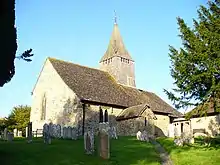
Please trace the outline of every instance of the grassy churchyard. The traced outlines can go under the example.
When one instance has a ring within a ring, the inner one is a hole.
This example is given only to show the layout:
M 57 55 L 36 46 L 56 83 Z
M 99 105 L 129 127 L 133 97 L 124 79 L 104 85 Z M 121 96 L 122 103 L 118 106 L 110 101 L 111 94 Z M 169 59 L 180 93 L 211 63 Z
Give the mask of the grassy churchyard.
M 3 165 L 72 165 L 160 165 L 160 158 L 154 147 L 151 143 L 144 142 L 136 140 L 136 137 L 119 137 L 119 140 L 111 140 L 110 147 L 110 155 L 111 155 L 109 160 L 102 160 L 98 155 L 96 146 L 96 152 L 92 155 L 86 155 L 84 152 L 84 143 L 83 138 L 76 140 L 61 140 L 53 139 L 51 144 L 47 145 L 43 143 L 43 139 L 39 138 L 34 138 L 32 144 L 27 144 L 26 139 L 24 138 L 15 138 L 12 142 L 0 141 L 0 164 Z M 197 139 L 193 145 L 191 146 L 178 147 L 173 144 L 173 139 L 169 138 L 158 138 L 157 140 L 165 149 L 169 154 L 172 160 L 174 165 L 219 165 L 220 159 L 220 149 L 219 144 L 214 145 L 216 146 L 207 147 L 203 144 L 201 139 Z
M 94 155 L 86 155 L 84 152 L 84 143 L 83 139 L 75 140 L 57 140 L 53 139 L 51 144 L 47 145 L 43 143 L 43 139 L 33 139 L 33 143 L 29 144 L 26 143 L 26 139 L 14 139 L 14 141 L 10 143 L 4 141 L 0 141 L 0 165 L 147 165 L 145 164 L 154 165 L 159 165 L 160 159 L 153 146 L 149 143 L 138 141 L 133 137 L 119 137 L 119 140 L 111 140 L 110 152 L 111 156 L 110 160 L 102 160 L 98 155 L 96 151 Z M 97 144 L 94 145 L 97 146 Z
M 195 139 L 195 143 L 193 145 L 189 145 L 181 147 L 175 146 L 172 138 L 158 138 L 157 141 L 163 146 L 170 156 L 174 164 L 175 165 L 219 165 L 220 163 L 220 139 L 212 139 L 212 143 L 209 147 L 204 144 L 204 139 L 200 138 Z

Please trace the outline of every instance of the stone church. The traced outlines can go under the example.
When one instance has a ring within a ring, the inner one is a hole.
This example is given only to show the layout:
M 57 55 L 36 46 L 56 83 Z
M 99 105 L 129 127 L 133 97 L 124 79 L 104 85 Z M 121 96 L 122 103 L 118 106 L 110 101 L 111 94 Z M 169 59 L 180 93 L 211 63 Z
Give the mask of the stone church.
M 174 109 L 154 93 L 138 89 L 135 82 L 135 62 L 127 50 L 120 34 L 117 22 L 115 22 L 109 44 L 105 53 L 99 62 L 100 67 L 97 69 L 49 57 L 45 61 L 36 83 L 32 92 L 33 99 L 30 120 L 33 125 L 33 130 L 42 129 L 44 123 L 50 123 L 59 124 L 62 126 L 77 126 L 79 134 L 83 135 L 84 132 L 90 129 L 97 131 L 100 117 L 100 114 L 104 113 L 108 114 L 108 121 L 111 127 L 115 125 L 118 135 L 135 135 L 139 130 L 148 129 L 153 135 L 160 136 L 167 136 L 168 134 L 169 125 L 173 122 L 174 119 L 182 115 L 182 114 Z

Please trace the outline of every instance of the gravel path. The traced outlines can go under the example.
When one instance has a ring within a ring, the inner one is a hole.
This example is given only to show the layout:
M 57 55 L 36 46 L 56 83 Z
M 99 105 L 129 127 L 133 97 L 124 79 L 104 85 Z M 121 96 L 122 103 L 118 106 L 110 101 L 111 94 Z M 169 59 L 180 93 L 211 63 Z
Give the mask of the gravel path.
M 169 154 L 165 151 L 165 150 L 159 143 L 154 140 L 151 141 L 151 142 L 154 146 L 156 150 L 159 154 L 161 159 L 161 165 L 173 165 L 172 159 L 171 161 Z

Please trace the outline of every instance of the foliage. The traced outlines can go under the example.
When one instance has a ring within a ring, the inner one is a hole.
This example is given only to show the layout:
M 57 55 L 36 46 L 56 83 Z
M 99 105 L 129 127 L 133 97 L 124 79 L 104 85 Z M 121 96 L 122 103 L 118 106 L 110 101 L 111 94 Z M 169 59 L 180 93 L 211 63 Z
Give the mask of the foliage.
M 15 73 L 15 68 L 14 61 L 16 58 L 25 60 L 26 61 L 30 63 L 31 59 L 27 58 L 33 56 L 33 54 L 31 54 L 32 49 L 30 49 L 26 51 L 20 56 L 16 57 L 17 45 L 17 34 L 15 24 L 15 0 L 2 0 L 0 7 L 1 20 L 0 33 L 1 38 L 0 39 L 1 58 L 0 63 L 0 87 L 1 87 L 6 83 L 7 83 L 11 80 Z
M 181 108 L 185 108 L 189 106 L 195 106 L 202 105 L 207 102 L 209 102 L 213 104 L 216 111 L 220 110 L 220 107 L 216 105 L 220 98 L 220 0 L 217 0 L 208 2 L 208 7 L 200 6 L 198 13 L 198 20 L 193 19 L 194 24 L 194 28 L 192 29 L 188 27 L 183 19 L 179 17 L 177 18 L 178 26 L 179 24 L 180 35 L 179 35 L 182 40 L 182 47 L 178 50 L 172 46 L 170 46 L 169 51 L 170 51 L 169 55 L 171 62 L 171 75 L 175 81 L 174 83 L 175 87 L 172 91 L 164 90 L 177 109 Z M 208 110 L 205 107 L 204 110 Z
M 1 131 L 5 130 L 3 129 L 7 127 L 6 125 L 7 121 L 5 118 L 1 118 L 3 119 L 0 119 L 0 131 Z
M 7 119 L 7 126 L 10 131 L 11 131 L 16 128 L 19 130 L 22 130 L 23 133 L 25 133 L 25 127 L 27 127 L 28 123 L 30 120 L 30 115 L 31 107 L 27 106 L 25 106 L 19 105 L 21 106 L 14 107 L 12 111 L 9 115 Z
M 181 147 L 176 146 L 174 143 L 172 138 L 158 138 L 157 140 L 165 149 L 170 155 L 171 158 L 174 164 L 183 165 L 189 164 L 192 165 L 199 165 L 203 164 L 210 165 L 217 165 L 219 164 L 220 156 L 220 145 L 216 145 L 208 147 L 205 144 L 201 139 L 195 139 L 195 144 Z M 212 139 L 213 143 L 218 140 L 215 139 Z
M 84 151 L 84 142 L 83 138 L 76 140 L 64 140 L 52 139 L 52 144 L 47 146 L 43 143 L 43 139 L 33 139 L 33 143 L 29 146 L 23 139 L 19 140 L 16 140 L 12 143 L 6 143 L 0 141 L 0 153 L 5 153 L 0 155 L 1 164 L 14 165 L 16 164 L 29 165 L 77 165 L 75 164 L 82 165 L 160 165 L 160 159 L 158 155 L 155 151 L 153 146 L 149 143 L 138 141 L 133 137 L 119 137 L 120 139 L 116 140 L 112 138 L 110 145 L 110 160 L 104 160 L 99 157 L 98 152 L 93 155 L 86 155 Z M 95 144 L 95 150 L 97 151 L 98 144 Z

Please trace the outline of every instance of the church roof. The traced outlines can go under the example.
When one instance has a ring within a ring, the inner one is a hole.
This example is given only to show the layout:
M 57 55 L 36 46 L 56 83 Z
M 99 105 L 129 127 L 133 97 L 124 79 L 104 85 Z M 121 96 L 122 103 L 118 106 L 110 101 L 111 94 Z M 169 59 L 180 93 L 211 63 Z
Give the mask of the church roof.
M 155 94 L 150 92 L 139 90 L 139 89 L 118 84 L 112 76 L 108 73 L 104 71 L 97 69 L 87 67 L 72 63 L 59 60 L 53 58 L 49 58 L 49 60 L 59 75 L 69 88 L 73 90 L 79 98 L 83 101 L 89 101 L 99 103 L 103 103 L 109 105 L 113 105 L 123 107 L 125 108 L 145 103 L 148 104 L 153 112 L 158 112 L 165 113 L 177 116 L 181 114 L 161 99 Z
M 125 109 L 117 116 L 116 120 L 121 120 L 137 117 L 141 116 L 144 112 L 147 112 L 147 116 L 152 119 L 156 119 L 156 117 L 152 111 L 151 112 L 150 108 L 148 104 L 139 104 L 141 105 L 137 105 L 129 107 Z
M 110 40 L 107 50 L 104 55 L 101 59 L 100 62 L 101 62 L 115 56 L 119 56 L 133 61 L 133 60 L 127 50 L 125 46 L 122 38 L 120 34 L 119 28 L 117 23 L 114 24 L 114 25 L 112 34 Z

